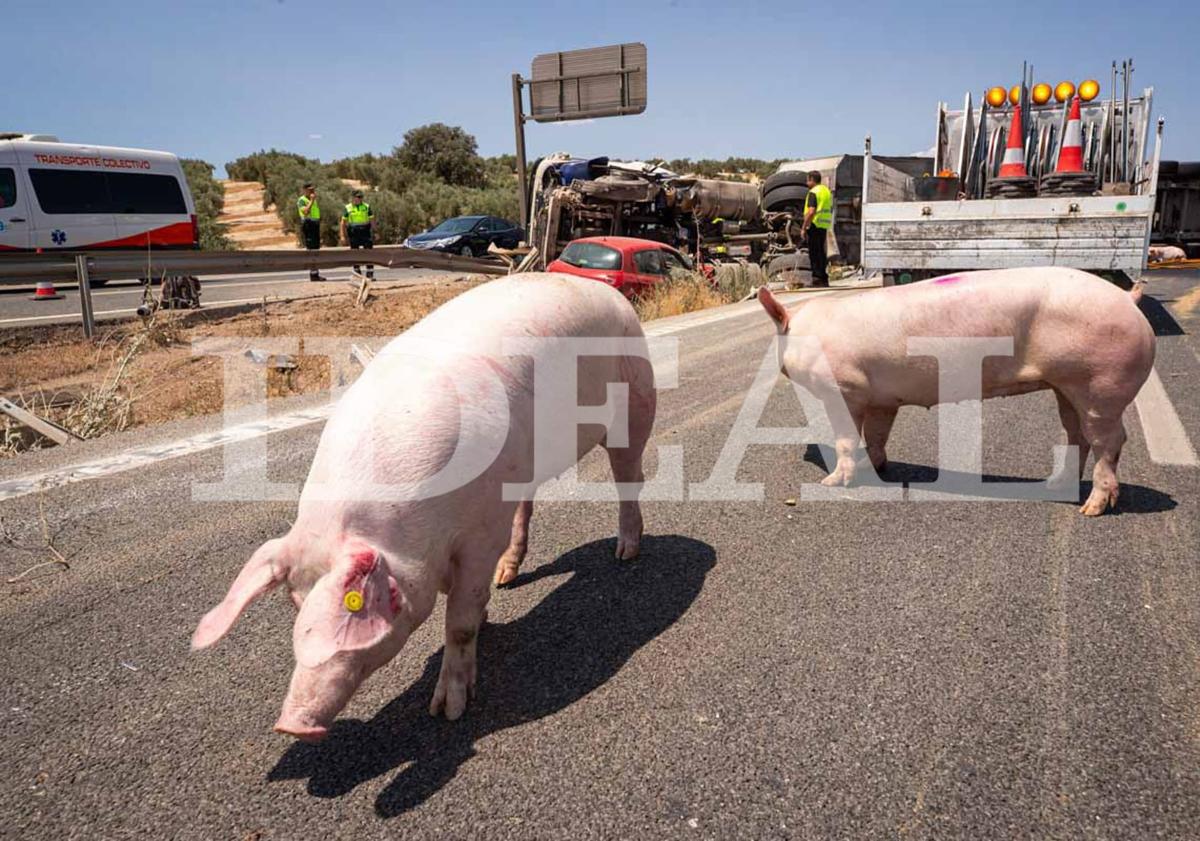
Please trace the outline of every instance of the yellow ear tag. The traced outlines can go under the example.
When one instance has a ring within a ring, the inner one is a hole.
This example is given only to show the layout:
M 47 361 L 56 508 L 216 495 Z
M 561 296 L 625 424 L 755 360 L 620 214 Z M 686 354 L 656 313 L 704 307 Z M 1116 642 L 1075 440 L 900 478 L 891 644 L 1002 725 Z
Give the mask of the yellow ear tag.
M 362 593 L 355 590 L 351 590 L 346 593 L 343 600 L 345 608 L 354 614 L 362 609 L 364 602 Z

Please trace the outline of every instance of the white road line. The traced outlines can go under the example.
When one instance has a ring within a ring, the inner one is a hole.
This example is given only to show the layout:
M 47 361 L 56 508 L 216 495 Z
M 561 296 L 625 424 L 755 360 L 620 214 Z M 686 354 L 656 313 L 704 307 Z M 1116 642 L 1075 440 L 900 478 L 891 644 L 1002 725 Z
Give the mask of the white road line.
M 0 319 L 0 326 L 11 324 L 68 319 L 75 320 L 79 318 L 78 311 L 40 316 L 34 316 Z M 209 301 L 201 309 L 214 309 L 221 306 L 235 305 L 260 302 L 264 295 L 251 298 Z M 239 284 L 222 284 L 214 288 L 222 289 L 238 286 L 259 286 L 271 284 L 293 284 L 307 282 L 300 279 Z M 271 303 L 286 300 L 302 300 L 313 297 L 321 297 L 320 290 L 329 287 L 318 284 L 313 287 L 313 295 L 299 294 L 272 300 Z M 136 307 L 94 312 L 96 316 L 127 314 L 136 312 Z M 136 289 L 108 290 L 102 293 L 93 291 L 93 295 L 131 294 Z M 351 282 L 352 276 L 348 274 L 344 276 L 329 275 L 327 279 L 332 283 Z M 377 284 L 405 283 L 405 278 L 382 278 L 377 280 Z M 388 289 L 393 287 L 380 285 L 380 288 Z
M 1156 369 L 1152 369 L 1149 376 L 1134 401 L 1142 428 L 1151 460 L 1157 464 L 1189 466 L 1200 466 L 1200 460 L 1190 442 L 1185 429 L 1165 389 Z
M 78 319 L 78 314 L 59 314 L 55 315 L 24 317 L 0 320 L 0 325 L 24 322 L 42 321 L 67 318 Z M 222 306 L 261 302 L 263 295 L 251 298 L 227 300 L 228 301 L 214 301 L 205 306 L 206 310 Z M 135 313 L 137 308 L 129 308 L 117 309 L 95 312 L 95 316 Z M 274 303 L 279 301 L 270 301 Z
M 0 481 L 0 501 L 15 498 L 69 484 L 104 477 L 168 460 L 326 420 L 333 410 L 333 404 L 230 427 L 163 444 L 137 448 L 104 458 L 71 466 L 60 470 Z
M 248 440 L 327 420 L 333 409 L 333 404 L 276 416 L 269 419 L 229 427 L 162 444 L 132 449 L 115 455 L 38 474 L 0 481 L 0 501 L 11 499 L 70 484 L 113 475 L 167 460 L 177 458 L 220 447 L 226 444 Z M 715 311 L 698 314 L 701 318 L 678 317 L 647 325 L 646 334 L 658 336 L 685 331 L 694 327 L 741 316 L 752 310 L 744 305 L 734 305 Z

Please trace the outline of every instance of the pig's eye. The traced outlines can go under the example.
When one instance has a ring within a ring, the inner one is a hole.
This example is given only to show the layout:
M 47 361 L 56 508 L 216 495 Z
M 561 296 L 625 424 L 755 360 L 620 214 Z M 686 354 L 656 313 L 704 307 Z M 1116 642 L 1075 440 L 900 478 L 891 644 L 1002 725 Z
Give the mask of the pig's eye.
M 344 605 L 349 612 L 356 613 L 362 609 L 364 602 L 362 593 L 356 590 L 350 590 L 345 595 L 343 599 Z

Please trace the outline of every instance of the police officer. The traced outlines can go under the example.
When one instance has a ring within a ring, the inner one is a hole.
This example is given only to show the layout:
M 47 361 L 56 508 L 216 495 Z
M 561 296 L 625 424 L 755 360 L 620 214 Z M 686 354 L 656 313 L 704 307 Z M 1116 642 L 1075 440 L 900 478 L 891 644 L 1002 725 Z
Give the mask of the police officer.
M 826 247 L 827 237 L 833 221 L 832 204 L 832 194 L 828 187 L 821 183 L 822 177 L 820 172 L 814 170 L 807 173 L 807 184 L 808 190 L 805 213 L 802 225 L 802 235 L 806 236 L 814 287 L 829 287 Z
M 309 250 L 316 251 L 320 249 L 320 218 L 321 214 L 316 195 L 315 186 L 311 183 L 304 183 L 303 191 L 297 202 L 297 208 L 301 223 L 301 231 L 304 247 Z M 310 281 L 325 281 L 314 264 L 310 269 Z
M 357 189 L 352 192 L 352 202 L 345 205 L 341 220 L 341 238 L 343 243 L 348 243 L 351 249 L 373 249 L 373 211 L 370 205 L 363 200 L 363 192 Z M 367 279 L 374 279 L 374 266 L 369 264 L 365 267 Z M 360 265 L 353 265 L 354 273 L 360 272 Z

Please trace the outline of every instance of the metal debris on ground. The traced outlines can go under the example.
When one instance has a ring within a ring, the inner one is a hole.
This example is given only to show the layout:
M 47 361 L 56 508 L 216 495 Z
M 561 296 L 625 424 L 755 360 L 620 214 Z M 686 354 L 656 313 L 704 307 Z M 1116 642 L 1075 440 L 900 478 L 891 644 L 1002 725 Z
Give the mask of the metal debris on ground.
M 251 348 L 244 352 L 244 356 L 259 365 L 268 365 L 277 370 L 295 370 L 299 365 L 291 354 L 271 354 L 263 350 Z
M 0 397 L 0 411 L 11 417 L 19 423 L 29 428 L 60 445 L 83 439 L 63 427 L 28 410 L 14 403 L 6 398 Z
M 351 344 L 350 349 L 351 357 L 359 363 L 364 369 L 371 361 L 375 355 L 374 351 L 367 347 L 361 346 L 357 344 Z
M 351 281 L 352 286 L 356 289 L 354 303 L 357 308 L 363 308 L 369 300 L 371 293 L 371 287 L 374 280 L 360 273 L 352 271 L 352 277 L 356 279 L 357 283 Z

